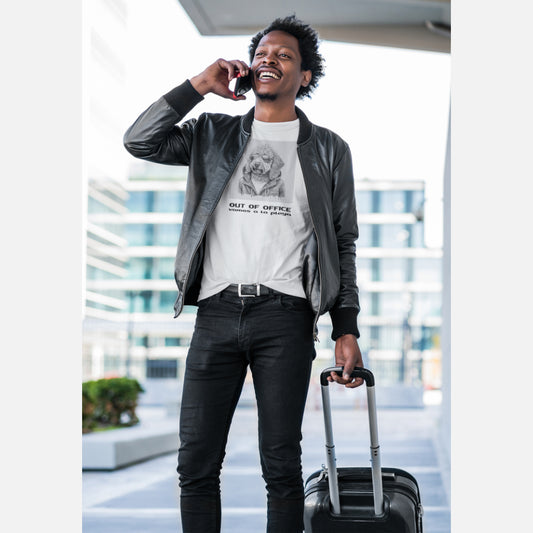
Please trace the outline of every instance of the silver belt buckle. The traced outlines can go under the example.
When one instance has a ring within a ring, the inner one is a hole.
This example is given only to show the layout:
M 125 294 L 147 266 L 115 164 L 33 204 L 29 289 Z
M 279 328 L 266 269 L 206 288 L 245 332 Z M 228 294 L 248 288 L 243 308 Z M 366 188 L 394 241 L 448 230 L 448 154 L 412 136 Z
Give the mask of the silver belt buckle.
M 247 297 L 251 297 L 260 296 L 260 284 L 255 284 L 256 286 L 257 294 L 245 294 L 247 295 L 242 294 L 241 289 L 242 289 L 242 285 L 254 285 L 252 284 L 246 284 L 238 283 L 238 296 L 243 298 Z

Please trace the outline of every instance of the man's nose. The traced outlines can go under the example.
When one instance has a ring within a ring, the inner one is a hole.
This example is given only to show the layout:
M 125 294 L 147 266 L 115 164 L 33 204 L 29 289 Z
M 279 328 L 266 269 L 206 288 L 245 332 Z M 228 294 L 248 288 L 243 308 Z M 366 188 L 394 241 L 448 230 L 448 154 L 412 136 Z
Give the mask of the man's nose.
M 266 54 L 263 59 L 263 63 L 266 64 L 275 64 L 276 62 L 276 58 L 275 54 L 272 53 Z

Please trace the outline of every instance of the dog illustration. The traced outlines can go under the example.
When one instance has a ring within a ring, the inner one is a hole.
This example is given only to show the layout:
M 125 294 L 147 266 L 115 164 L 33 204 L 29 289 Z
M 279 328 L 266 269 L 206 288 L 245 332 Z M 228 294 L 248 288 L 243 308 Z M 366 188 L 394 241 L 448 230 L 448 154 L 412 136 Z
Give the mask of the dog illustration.
M 266 143 L 258 146 L 248 157 L 245 165 L 243 169 L 243 176 L 239 183 L 239 189 L 242 194 L 254 196 L 263 196 L 283 198 L 285 195 L 285 189 L 280 170 L 284 165 L 283 159 Z

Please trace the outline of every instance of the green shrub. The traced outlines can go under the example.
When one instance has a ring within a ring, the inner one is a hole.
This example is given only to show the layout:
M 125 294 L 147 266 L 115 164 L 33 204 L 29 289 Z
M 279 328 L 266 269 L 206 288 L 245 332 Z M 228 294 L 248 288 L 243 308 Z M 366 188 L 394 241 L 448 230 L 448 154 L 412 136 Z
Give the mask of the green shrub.
M 87 433 L 91 431 L 95 428 L 97 424 L 94 415 L 94 402 L 93 397 L 91 393 L 92 384 L 96 382 L 93 381 L 90 381 L 82 383 L 82 429 L 83 433 Z
M 139 420 L 135 412 L 137 405 L 138 395 L 145 391 L 136 379 L 122 377 L 120 378 L 109 378 L 89 381 L 82 383 L 82 426 L 84 434 L 91 431 L 98 427 L 115 426 L 131 426 L 137 424 Z

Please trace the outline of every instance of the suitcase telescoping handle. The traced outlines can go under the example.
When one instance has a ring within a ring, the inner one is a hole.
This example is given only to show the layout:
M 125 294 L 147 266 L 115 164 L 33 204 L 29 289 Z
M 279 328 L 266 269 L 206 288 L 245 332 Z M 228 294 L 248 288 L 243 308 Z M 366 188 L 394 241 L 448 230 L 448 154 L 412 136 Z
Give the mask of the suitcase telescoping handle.
M 381 471 L 381 459 L 378 439 L 376 402 L 375 397 L 375 384 L 374 377 L 371 371 L 364 368 L 356 367 L 351 374 L 351 378 L 362 377 L 366 385 L 369 422 L 371 464 L 375 514 L 379 516 L 383 513 L 383 489 Z M 320 377 L 324 419 L 325 427 L 328 476 L 330 498 L 333 514 L 341 514 L 340 502 L 332 424 L 331 408 L 328 378 L 333 371 L 342 377 L 343 367 L 331 367 L 323 370 Z

